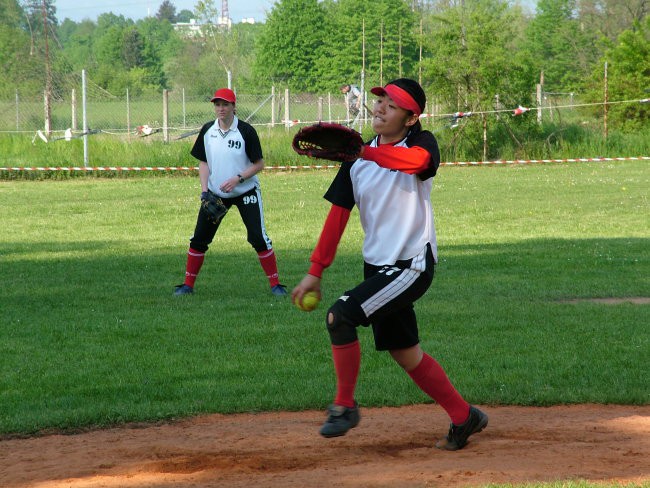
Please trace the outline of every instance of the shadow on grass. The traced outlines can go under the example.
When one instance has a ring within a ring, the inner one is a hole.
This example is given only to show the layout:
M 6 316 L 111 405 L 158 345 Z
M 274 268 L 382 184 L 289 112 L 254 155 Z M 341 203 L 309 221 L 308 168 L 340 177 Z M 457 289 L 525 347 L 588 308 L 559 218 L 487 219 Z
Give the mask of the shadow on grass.
M 173 286 L 182 281 L 185 263 L 184 249 L 148 248 L 127 254 L 117 243 L 95 242 L 24 245 L 18 242 L 1 246 L 3 292 L 0 300 L 2 341 L 0 351 L 0 432 L 33 432 L 48 428 L 69 428 L 161 419 L 198 413 L 320 408 L 328 402 L 333 383 L 329 343 L 324 325 L 324 312 L 340 293 L 360 281 L 362 263 L 359 254 L 342 251 L 323 279 L 323 305 L 311 315 L 297 311 L 287 298 L 273 297 L 254 251 L 242 245 L 239 252 L 220 250 L 217 245 L 209 251 L 193 297 L 172 297 Z M 650 306 L 626 303 L 608 307 L 592 303 L 569 304 L 558 302 L 567 298 L 649 296 L 648 239 L 534 240 L 486 246 L 441 246 L 439 267 L 431 289 L 416 305 L 423 347 L 441 362 L 469 401 L 477 403 L 543 405 L 558 403 L 648 403 L 647 384 Z M 361 329 L 364 358 L 359 394 L 367 405 L 393 405 L 427 401 L 384 354 L 374 354 L 370 331 Z M 307 272 L 310 250 L 285 249 L 276 247 L 282 282 L 291 289 Z

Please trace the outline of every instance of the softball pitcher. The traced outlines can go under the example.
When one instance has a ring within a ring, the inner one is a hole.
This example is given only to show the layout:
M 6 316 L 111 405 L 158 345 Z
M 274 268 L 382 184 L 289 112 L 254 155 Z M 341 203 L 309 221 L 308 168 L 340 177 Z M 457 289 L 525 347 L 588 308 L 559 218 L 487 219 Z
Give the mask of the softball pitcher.
M 336 395 L 320 432 L 325 437 L 343 436 L 360 422 L 360 415 L 355 393 L 362 354 L 356 330 L 359 325 L 372 327 L 376 350 L 386 350 L 419 387 L 446 411 L 452 421 L 448 433 L 435 444 L 441 449 L 456 450 L 463 448 L 471 435 L 483 430 L 489 421 L 487 415 L 465 401 L 451 383 L 441 365 L 420 348 L 414 302 L 426 292 L 432 282 L 437 256 L 436 234 L 430 196 L 432 181 L 440 162 L 438 144 L 432 133 L 422 129 L 419 118 L 426 106 L 426 97 L 420 85 L 413 80 L 401 78 L 371 90 L 377 97 L 372 110 L 372 126 L 376 136 L 362 148 L 358 160 L 343 163 L 325 195 L 326 199 L 332 204 L 319 239 L 311 257 L 311 266 L 307 274 L 292 292 L 292 300 L 300 304 L 305 293 L 312 291 L 320 295 L 322 273 L 332 262 L 352 209 L 357 206 L 363 230 L 364 281 L 343 293 L 327 311 L 326 324 L 329 333 L 336 377 Z

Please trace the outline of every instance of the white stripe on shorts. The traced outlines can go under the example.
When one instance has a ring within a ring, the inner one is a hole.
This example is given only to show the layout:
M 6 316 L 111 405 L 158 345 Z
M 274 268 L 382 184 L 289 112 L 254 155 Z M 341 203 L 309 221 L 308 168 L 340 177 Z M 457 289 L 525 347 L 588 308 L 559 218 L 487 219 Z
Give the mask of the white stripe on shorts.
M 360 305 L 368 317 L 388 303 L 393 300 L 410 287 L 419 277 L 422 271 L 424 271 L 426 266 L 426 252 L 426 247 L 422 252 L 413 258 L 410 269 L 402 269 L 400 273 L 385 287 Z

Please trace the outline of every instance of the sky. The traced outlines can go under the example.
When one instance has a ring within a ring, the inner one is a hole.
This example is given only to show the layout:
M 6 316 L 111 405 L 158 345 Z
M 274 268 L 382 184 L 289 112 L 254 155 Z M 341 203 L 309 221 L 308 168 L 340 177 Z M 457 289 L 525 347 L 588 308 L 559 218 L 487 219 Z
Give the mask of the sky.
M 162 0 L 101 0 L 82 2 L 78 0 L 54 0 L 57 10 L 57 18 L 61 23 L 66 17 L 76 22 L 80 21 L 86 18 L 95 21 L 100 14 L 111 12 L 134 20 L 138 20 L 157 13 Z M 229 15 L 234 23 L 239 23 L 244 19 L 252 18 L 259 22 L 264 22 L 267 14 L 273 7 L 275 0 L 228 0 Z M 175 6 L 177 13 L 185 9 L 193 11 L 198 0 L 171 0 Z M 534 10 L 535 0 L 519 0 L 522 4 Z M 222 8 L 222 0 L 213 0 L 220 16 Z
M 63 21 L 66 17 L 78 22 L 86 18 L 95 21 L 100 14 L 111 12 L 134 20 L 138 20 L 157 13 L 162 0 L 101 0 L 80 2 L 79 0 L 53 0 L 57 10 L 56 14 L 59 22 Z M 258 22 L 264 22 L 267 14 L 273 7 L 275 0 L 228 0 L 229 16 L 234 23 L 240 23 L 243 19 L 253 18 Z M 175 7 L 177 13 L 185 9 L 193 11 L 198 0 L 171 0 Z M 213 0 L 220 16 L 222 13 L 222 0 Z

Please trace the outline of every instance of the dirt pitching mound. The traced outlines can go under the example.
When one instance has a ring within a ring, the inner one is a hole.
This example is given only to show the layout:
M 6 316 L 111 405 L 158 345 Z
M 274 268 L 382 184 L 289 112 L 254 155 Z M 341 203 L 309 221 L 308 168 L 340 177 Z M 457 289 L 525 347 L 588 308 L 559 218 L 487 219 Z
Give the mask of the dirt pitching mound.
M 443 452 L 434 447 L 435 440 L 447 432 L 447 418 L 440 408 L 432 404 L 397 408 L 362 409 L 362 422 L 344 437 L 323 440 L 317 433 L 325 414 L 319 411 L 270 413 L 244 415 L 209 415 L 161 425 L 130 426 L 71 435 L 51 435 L 26 439 L 0 441 L 0 486 L 4 488 L 33 487 L 205 488 L 209 487 L 248 488 L 392 487 L 396 488 L 470 486 L 498 483 L 548 482 L 558 480 L 585 480 L 592 482 L 650 484 L 650 406 L 616 406 L 586 405 L 533 408 L 480 406 L 491 417 L 485 431 L 472 437 L 466 448 L 457 452 Z

